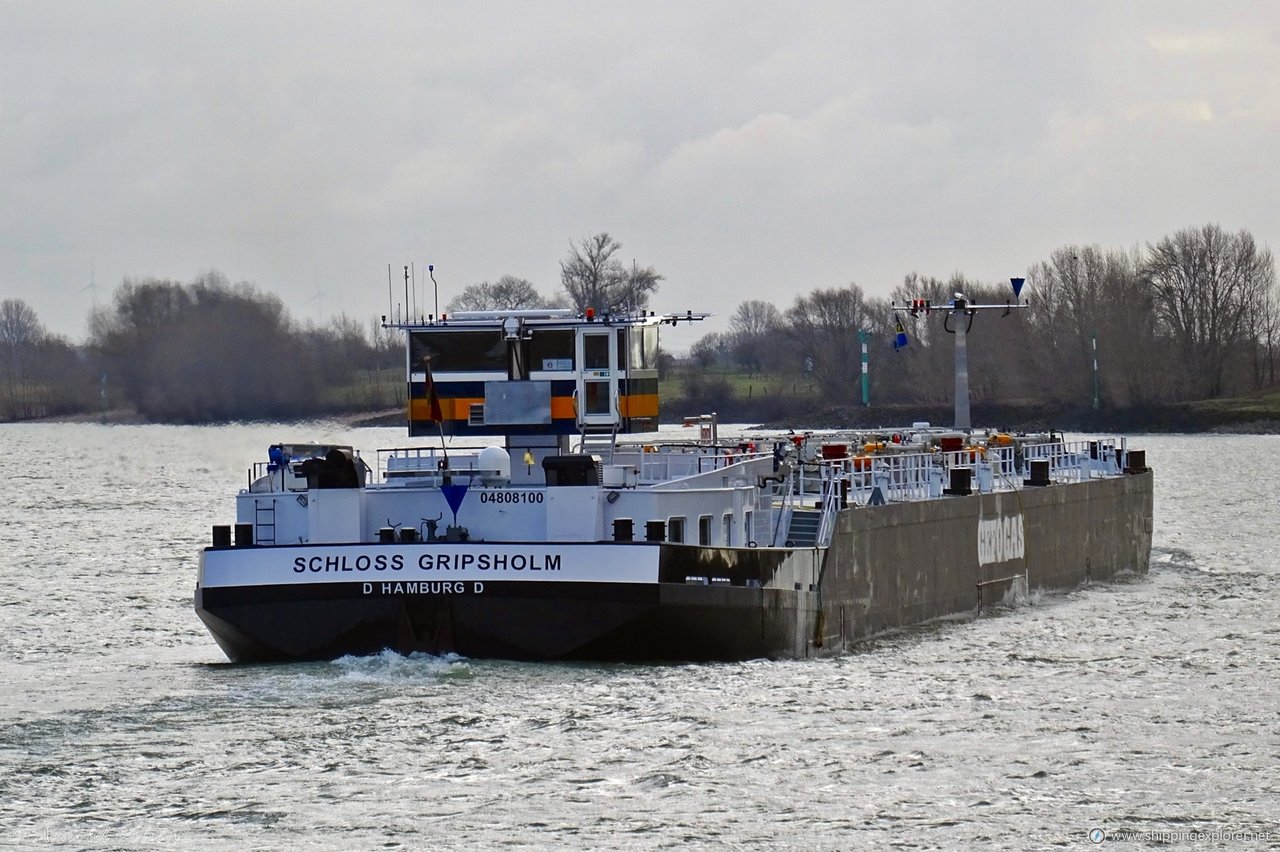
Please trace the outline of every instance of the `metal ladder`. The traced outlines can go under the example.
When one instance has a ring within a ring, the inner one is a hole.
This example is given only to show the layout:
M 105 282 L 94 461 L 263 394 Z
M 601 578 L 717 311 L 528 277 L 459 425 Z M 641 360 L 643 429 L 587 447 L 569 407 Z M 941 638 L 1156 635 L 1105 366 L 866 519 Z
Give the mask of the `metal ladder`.
M 583 425 L 579 445 L 579 452 L 583 454 L 598 455 L 607 463 L 611 463 L 615 452 L 617 433 L 617 424 L 599 426 Z
M 276 514 L 276 502 L 273 497 L 264 507 L 262 500 L 255 499 L 255 522 L 254 539 L 256 544 L 276 544 L 275 534 L 276 530 L 275 518 Z

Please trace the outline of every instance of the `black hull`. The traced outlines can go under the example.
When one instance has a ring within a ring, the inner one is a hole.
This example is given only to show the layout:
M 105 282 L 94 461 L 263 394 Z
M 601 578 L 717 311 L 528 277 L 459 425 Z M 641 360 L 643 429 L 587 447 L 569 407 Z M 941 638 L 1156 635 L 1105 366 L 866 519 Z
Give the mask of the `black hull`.
M 658 584 L 654 585 L 566 584 L 490 583 L 482 596 L 420 595 L 369 597 L 361 595 L 358 586 L 344 595 L 333 587 L 274 587 L 196 590 L 196 610 L 232 662 L 251 662 L 331 659 L 345 655 L 367 655 L 390 649 L 401 653 L 458 654 L 466 657 L 523 660 L 669 661 L 738 660 L 791 654 L 800 613 L 817 605 L 812 592 L 726 586 Z

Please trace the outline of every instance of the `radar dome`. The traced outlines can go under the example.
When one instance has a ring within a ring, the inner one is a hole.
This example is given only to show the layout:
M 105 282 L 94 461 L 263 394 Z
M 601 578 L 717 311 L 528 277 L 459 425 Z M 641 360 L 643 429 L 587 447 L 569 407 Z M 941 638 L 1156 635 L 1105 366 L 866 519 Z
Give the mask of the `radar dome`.
M 486 485 L 501 485 L 509 482 L 511 474 L 511 463 L 509 454 L 503 447 L 492 446 L 484 449 L 480 452 L 477 461 L 478 468 L 482 471 L 481 481 Z

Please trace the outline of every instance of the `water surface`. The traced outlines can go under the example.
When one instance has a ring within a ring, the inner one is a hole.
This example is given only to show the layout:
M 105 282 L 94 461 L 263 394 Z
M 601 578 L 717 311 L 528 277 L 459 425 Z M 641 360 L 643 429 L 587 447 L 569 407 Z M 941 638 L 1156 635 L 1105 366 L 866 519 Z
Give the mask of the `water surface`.
M 1158 832 L 1207 848 L 1266 848 L 1268 830 L 1280 844 L 1280 604 L 1274 526 L 1280 479 L 1280 436 L 1137 437 L 1156 473 L 1155 551 L 1149 577 L 1029 599 L 1014 609 L 883 637 L 856 653 L 824 660 L 664 666 L 526 664 L 388 655 L 315 664 L 231 667 L 191 610 L 196 558 L 212 523 L 228 523 L 248 465 L 278 440 L 346 440 L 369 451 L 403 442 L 400 431 L 315 425 L 187 428 L 42 425 L 2 426 L 4 495 L 0 595 L 0 845 L 16 848 L 558 848 L 789 847 L 812 849 L 1090 847 L 1088 831 Z

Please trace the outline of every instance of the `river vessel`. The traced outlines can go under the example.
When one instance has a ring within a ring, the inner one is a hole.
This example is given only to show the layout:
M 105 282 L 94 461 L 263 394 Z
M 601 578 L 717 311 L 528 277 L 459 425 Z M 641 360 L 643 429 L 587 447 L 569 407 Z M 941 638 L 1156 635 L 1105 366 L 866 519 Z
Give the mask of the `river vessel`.
M 694 417 L 681 432 L 658 433 L 658 335 L 661 327 L 703 318 L 694 313 L 605 315 L 562 310 L 459 313 L 394 324 L 406 337 L 409 436 L 418 444 L 364 455 L 351 446 L 279 442 L 252 468 L 236 501 L 235 523 L 214 526 L 212 544 L 201 552 L 194 608 L 231 661 L 304 660 L 393 651 L 514 659 L 725 660 L 831 654 L 887 630 L 990 606 L 1036 589 L 1060 589 L 1148 569 L 1152 527 L 1152 475 L 1141 452 L 1117 437 L 1067 441 L 1060 434 L 1025 435 L 914 425 L 886 430 L 721 437 L 713 416 Z

